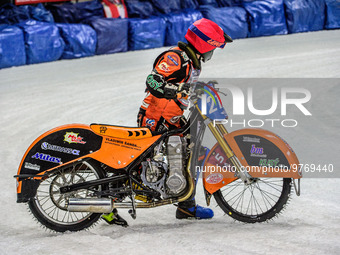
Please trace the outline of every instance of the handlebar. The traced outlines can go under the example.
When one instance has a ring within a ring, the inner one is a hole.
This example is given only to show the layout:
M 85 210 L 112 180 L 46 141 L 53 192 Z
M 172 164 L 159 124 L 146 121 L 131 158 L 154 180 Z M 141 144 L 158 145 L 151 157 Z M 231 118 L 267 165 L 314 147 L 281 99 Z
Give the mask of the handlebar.
M 211 81 L 205 82 L 199 81 L 193 84 L 192 88 L 190 91 L 190 99 L 195 99 L 200 98 L 201 95 L 204 94 L 204 87 L 207 87 L 213 91 L 220 93 L 226 96 L 228 94 L 221 92 L 219 88 L 216 88 L 216 84 L 218 84 L 218 82 L 214 80 Z

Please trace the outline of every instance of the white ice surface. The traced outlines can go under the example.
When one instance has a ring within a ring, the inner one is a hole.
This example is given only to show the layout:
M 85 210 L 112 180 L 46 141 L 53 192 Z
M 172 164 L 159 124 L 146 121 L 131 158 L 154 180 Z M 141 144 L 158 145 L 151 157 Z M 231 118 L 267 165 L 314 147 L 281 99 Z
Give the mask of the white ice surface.
M 102 221 L 93 229 L 76 233 L 58 234 L 43 230 L 26 210 L 26 204 L 16 204 L 16 183 L 14 178 L 22 156 L 33 140 L 46 131 L 54 127 L 70 123 L 103 123 L 130 126 L 134 126 L 137 111 L 143 98 L 146 75 L 151 71 L 153 59 L 166 48 L 124 53 L 10 68 L 0 70 L 0 160 L 1 164 L 0 193 L 0 255 L 9 254 L 150 254 L 340 254 L 340 179 L 306 178 L 302 180 L 302 195 L 298 197 L 292 193 L 292 199 L 286 210 L 279 217 L 269 223 L 248 225 L 235 222 L 217 207 L 214 200 L 211 206 L 215 212 L 215 217 L 208 221 L 179 221 L 175 219 L 175 206 L 169 206 L 137 211 L 137 219 L 133 221 L 125 210 L 120 213 L 131 225 L 125 229 L 118 226 L 110 226 Z M 236 40 L 222 51 L 217 49 L 212 60 L 203 66 L 202 78 L 340 78 L 340 30 Z M 334 164 L 334 170 L 339 171 L 339 140 L 340 116 L 339 112 L 340 82 L 334 85 L 310 88 L 313 92 L 310 107 L 314 117 L 302 118 L 297 129 L 271 129 L 286 139 L 294 149 L 302 162 L 325 162 Z M 197 191 L 197 203 L 204 205 L 203 188 L 199 185 Z

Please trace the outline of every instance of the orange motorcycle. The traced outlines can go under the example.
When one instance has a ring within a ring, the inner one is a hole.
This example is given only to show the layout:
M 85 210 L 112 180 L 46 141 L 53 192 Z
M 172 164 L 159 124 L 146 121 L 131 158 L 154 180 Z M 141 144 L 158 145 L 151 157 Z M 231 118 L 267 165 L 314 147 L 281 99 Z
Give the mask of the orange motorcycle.
M 190 198 L 195 189 L 195 182 L 198 178 L 197 172 L 202 172 L 203 188 L 208 207 L 212 196 L 224 212 L 235 219 L 246 223 L 264 222 L 274 217 L 283 209 L 289 198 L 293 186 L 299 196 L 301 174 L 296 154 L 286 142 L 274 133 L 261 129 L 243 129 L 228 133 L 224 125 L 218 121 L 228 118 L 219 96 L 215 83 L 205 83 L 199 82 L 191 87 L 190 97 L 191 105 L 188 123 L 180 129 L 160 132 L 152 132 L 147 128 L 125 127 L 100 124 L 83 125 L 79 124 L 64 125 L 51 130 L 38 137 L 28 149 L 22 159 L 16 176 L 17 182 L 17 203 L 28 203 L 29 209 L 40 223 L 50 229 L 60 232 L 86 229 L 99 220 L 101 215 L 112 212 L 116 208 L 126 208 L 134 219 L 136 216 L 136 209 L 141 208 L 149 208 L 181 202 Z M 201 143 L 207 126 L 218 142 L 204 154 Z

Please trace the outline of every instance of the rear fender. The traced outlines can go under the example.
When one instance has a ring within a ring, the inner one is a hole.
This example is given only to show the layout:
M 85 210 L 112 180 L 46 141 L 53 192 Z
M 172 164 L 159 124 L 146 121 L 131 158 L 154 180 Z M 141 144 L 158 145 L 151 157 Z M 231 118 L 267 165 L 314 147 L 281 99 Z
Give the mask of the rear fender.
M 43 134 L 35 140 L 27 150 L 23 157 L 18 169 L 17 186 L 17 202 L 27 202 L 29 198 L 33 197 L 40 182 L 40 178 L 44 173 L 87 157 L 101 148 L 103 138 L 99 135 L 93 132 L 88 125 L 76 124 L 71 124 L 55 128 Z M 32 178 L 27 178 L 27 176 L 36 176 Z
M 269 131 L 261 129 L 241 129 L 228 134 L 224 135 L 226 141 L 240 162 L 247 170 L 252 177 L 263 178 L 279 178 L 277 177 L 287 178 L 300 179 L 302 174 L 299 168 L 299 162 L 295 153 L 289 145 L 281 138 L 277 135 Z M 222 187 L 236 180 L 235 175 L 235 169 L 232 165 L 219 144 L 216 144 L 211 150 L 202 169 L 203 173 L 203 183 L 206 190 L 211 194 L 218 190 Z

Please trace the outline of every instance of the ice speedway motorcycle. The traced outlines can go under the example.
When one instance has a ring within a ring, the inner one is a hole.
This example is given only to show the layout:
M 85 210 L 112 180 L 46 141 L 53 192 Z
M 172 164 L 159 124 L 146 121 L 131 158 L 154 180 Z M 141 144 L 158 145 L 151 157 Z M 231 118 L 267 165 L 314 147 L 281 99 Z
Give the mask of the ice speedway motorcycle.
M 193 193 L 198 170 L 202 171 L 203 189 L 208 207 L 213 195 L 219 207 L 227 214 L 238 221 L 250 223 L 263 222 L 276 216 L 285 207 L 293 187 L 299 196 L 301 175 L 298 158 L 290 146 L 276 134 L 262 129 L 242 129 L 228 133 L 224 125 L 215 119 L 223 120 L 228 117 L 222 104 L 216 84 L 199 82 L 191 87 L 189 117 L 190 121 L 180 129 L 160 132 L 153 132 L 147 128 L 127 127 L 99 124 L 84 125 L 80 124 L 73 124 L 57 127 L 41 135 L 30 145 L 22 159 L 17 174 L 17 203 L 28 203 L 29 209 L 37 220 L 46 227 L 57 232 L 78 231 L 88 228 L 98 221 L 103 214 L 112 212 L 116 208 L 127 208 L 132 217 L 136 219 L 136 210 L 140 208 L 149 208 L 176 203 L 187 200 Z M 217 142 L 209 151 L 202 155 L 202 140 L 207 126 L 210 130 Z

